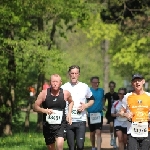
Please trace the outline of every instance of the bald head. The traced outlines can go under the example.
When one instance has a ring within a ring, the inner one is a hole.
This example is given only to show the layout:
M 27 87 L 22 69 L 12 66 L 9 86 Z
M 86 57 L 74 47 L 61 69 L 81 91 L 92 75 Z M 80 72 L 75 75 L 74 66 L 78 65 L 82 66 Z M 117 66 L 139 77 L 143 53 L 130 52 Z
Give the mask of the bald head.
M 52 75 L 51 75 L 50 79 L 50 83 L 53 79 L 57 79 L 61 81 L 59 82 L 62 82 L 61 78 L 59 74 L 54 74 Z
M 59 90 L 62 83 L 62 81 L 60 75 L 56 74 L 52 74 L 54 75 L 51 75 L 50 80 L 51 88 L 54 90 Z

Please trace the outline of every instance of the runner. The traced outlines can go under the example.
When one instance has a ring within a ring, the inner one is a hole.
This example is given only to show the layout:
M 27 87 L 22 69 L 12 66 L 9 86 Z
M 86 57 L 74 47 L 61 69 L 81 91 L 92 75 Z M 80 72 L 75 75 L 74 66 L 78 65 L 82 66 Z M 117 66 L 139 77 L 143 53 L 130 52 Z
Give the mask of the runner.
M 94 97 L 92 95 L 92 91 L 91 93 L 90 89 L 87 84 L 83 83 L 79 81 L 78 80 L 80 73 L 80 67 L 75 65 L 69 67 L 68 74 L 69 72 L 70 82 L 65 83 L 62 87 L 65 90 L 71 91 L 70 92 L 74 101 L 74 105 L 72 113 L 72 123 L 70 126 L 68 123 L 67 128 L 67 141 L 69 148 L 69 150 L 74 150 L 77 146 L 77 150 L 83 150 L 84 148 L 85 135 L 86 127 L 86 119 L 87 121 L 86 109 L 93 105 L 94 101 Z
M 110 132 L 111 136 L 110 145 L 114 147 L 115 148 L 117 148 L 116 141 L 116 137 L 117 137 L 116 133 L 114 129 L 114 124 L 113 126 L 114 122 L 113 124 L 114 120 L 114 117 L 111 116 L 111 109 L 112 105 L 114 102 L 114 101 L 119 99 L 118 95 L 119 94 L 114 91 L 114 90 L 116 86 L 116 83 L 114 81 L 110 81 L 109 84 L 110 92 L 106 93 L 105 96 L 105 103 L 107 99 L 108 105 L 108 106 L 106 114 L 107 123 L 110 124 Z
M 128 141 L 127 142 L 127 150 L 138 150 L 136 149 L 145 150 L 149 150 L 150 146 L 150 131 L 150 127 L 148 130 L 148 113 L 150 109 L 150 93 L 144 91 L 143 85 L 145 84 L 145 80 L 143 76 L 139 74 L 134 74 L 131 81 L 134 91 L 130 93 L 127 93 L 124 97 L 122 106 L 120 113 L 121 116 L 125 117 L 129 120 L 127 126 Z
M 96 77 L 91 77 L 90 81 L 92 86 L 90 89 L 92 92 L 95 99 L 93 106 L 91 106 L 91 107 L 87 109 L 88 113 L 88 122 L 90 133 L 90 138 L 92 146 L 92 150 L 97 150 L 95 149 L 100 150 L 101 148 L 101 144 L 102 140 L 101 137 L 101 133 L 103 122 L 103 114 L 102 109 L 103 111 L 104 94 L 104 90 L 101 88 L 99 88 L 99 77 L 94 76 Z M 95 134 L 97 138 L 96 144 L 97 142 L 97 148 L 95 148 Z M 94 119 L 97 118 L 96 120 Z
M 112 118 L 113 117 L 117 117 L 114 120 L 114 126 L 116 134 L 118 138 L 119 148 L 119 150 L 124 150 L 126 148 L 127 140 L 127 118 L 125 117 L 120 117 L 120 114 L 119 113 L 122 106 L 122 98 L 123 100 L 125 93 L 126 95 L 126 91 L 125 88 L 119 88 L 118 92 L 119 100 L 115 101 L 112 106 L 111 111 Z
M 43 133 L 48 150 L 55 150 L 55 140 L 56 142 L 56 146 L 57 150 L 63 150 L 64 138 L 65 140 L 66 134 L 66 130 L 67 122 L 71 125 L 72 121 L 71 120 L 71 115 L 73 104 L 72 98 L 70 92 L 67 91 L 60 88 L 62 82 L 61 81 L 61 77 L 57 74 L 53 74 L 50 79 L 51 87 L 46 89 L 47 90 L 42 90 L 42 91 L 38 96 L 37 100 L 36 100 L 34 105 L 34 109 L 36 112 L 43 113 Z M 65 113 L 66 101 L 69 103 L 69 108 L 68 112 L 67 117 Z M 39 106 L 41 106 L 42 103 L 43 108 Z M 66 117 L 67 119 L 68 120 L 66 122 Z

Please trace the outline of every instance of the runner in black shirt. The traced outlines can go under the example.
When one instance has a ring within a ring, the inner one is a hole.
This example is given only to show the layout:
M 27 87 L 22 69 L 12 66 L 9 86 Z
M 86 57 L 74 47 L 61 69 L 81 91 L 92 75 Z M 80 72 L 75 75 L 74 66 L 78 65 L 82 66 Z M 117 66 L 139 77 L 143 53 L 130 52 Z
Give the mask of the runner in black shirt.
M 110 145 L 114 147 L 114 148 L 118 147 L 116 145 L 116 137 L 117 137 L 114 131 L 114 128 L 113 123 L 114 119 L 111 115 L 111 109 L 112 105 L 114 102 L 114 101 L 119 99 L 118 95 L 119 94 L 114 91 L 116 84 L 115 82 L 111 81 L 109 83 L 110 92 L 106 93 L 105 96 L 105 103 L 107 99 L 108 105 L 108 109 L 107 107 L 106 115 L 107 123 L 110 124 L 110 132 L 111 136 Z

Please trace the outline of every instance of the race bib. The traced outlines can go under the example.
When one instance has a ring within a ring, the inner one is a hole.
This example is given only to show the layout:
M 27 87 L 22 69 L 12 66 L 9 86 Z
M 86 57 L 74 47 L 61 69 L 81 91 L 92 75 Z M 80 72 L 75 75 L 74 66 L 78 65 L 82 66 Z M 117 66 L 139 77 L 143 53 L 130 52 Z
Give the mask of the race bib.
M 101 113 L 90 113 L 90 124 L 94 124 L 102 122 L 101 121 Z
M 61 124 L 63 113 L 63 111 L 53 110 L 53 113 L 49 115 L 47 113 L 46 120 L 49 124 Z
M 73 107 L 71 117 L 74 118 L 81 118 L 82 117 L 81 113 L 76 109 L 78 108 Z
M 132 122 L 131 129 L 131 136 L 134 137 L 148 137 L 148 122 L 140 122 L 142 123 L 136 122 Z
M 30 96 L 33 96 L 34 95 L 33 92 L 30 92 Z

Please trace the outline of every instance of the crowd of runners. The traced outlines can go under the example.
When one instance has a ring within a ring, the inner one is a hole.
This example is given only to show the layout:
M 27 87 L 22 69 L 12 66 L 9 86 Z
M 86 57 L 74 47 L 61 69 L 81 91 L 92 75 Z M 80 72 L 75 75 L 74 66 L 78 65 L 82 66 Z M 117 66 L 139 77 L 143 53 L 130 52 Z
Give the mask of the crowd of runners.
M 108 86 L 109 86 L 110 91 L 106 94 L 103 89 L 99 87 L 100 83 L 99 77 L 95 76 L 90 78 L 91 87 L 84 83 L 79 81 L 80 71 L 80 67 L 75 65 L 69 67 L 68 71 L 69 77 L 69 81 L 62 85 L 61 75 L 55 74 L 51 75 L 50 80 L 50 87 L 44 88 L 37 98 L 34 104 L 34 111 L 38 112 L 43 113 L 43 134 L 48 150 L 63 150 L 64 141 L 67 140 L 68 148 L 70 150 L 84 150 L 84 146 L 86 129 L 86 123 L 90 131 L 90 135 L 91 147 L 92 150 L 101 150 L 101 146 L 102 140 L 101 132 L 103 129 L 103 117 L 106 117 L 107 123 L 110 127 L 110 145 L 114 148 L 118 148 L 118 150 L 149 150 L 150 146 L 150 128 L 149 122 L 150 100 L 150 93 L 144 91 L 144 86 L 145 80 L 143 76 L 139 74 L 134 74 L 131 79 L 131 83 L 134 91 L 128 93 L 125 88 L 121 87 L 115 92 L 116 83 L 114 81 L 110 81 Z M 104 106 L 107 102 L 107 107 Z M 115 141 L 118 139 L 118 142 Z

